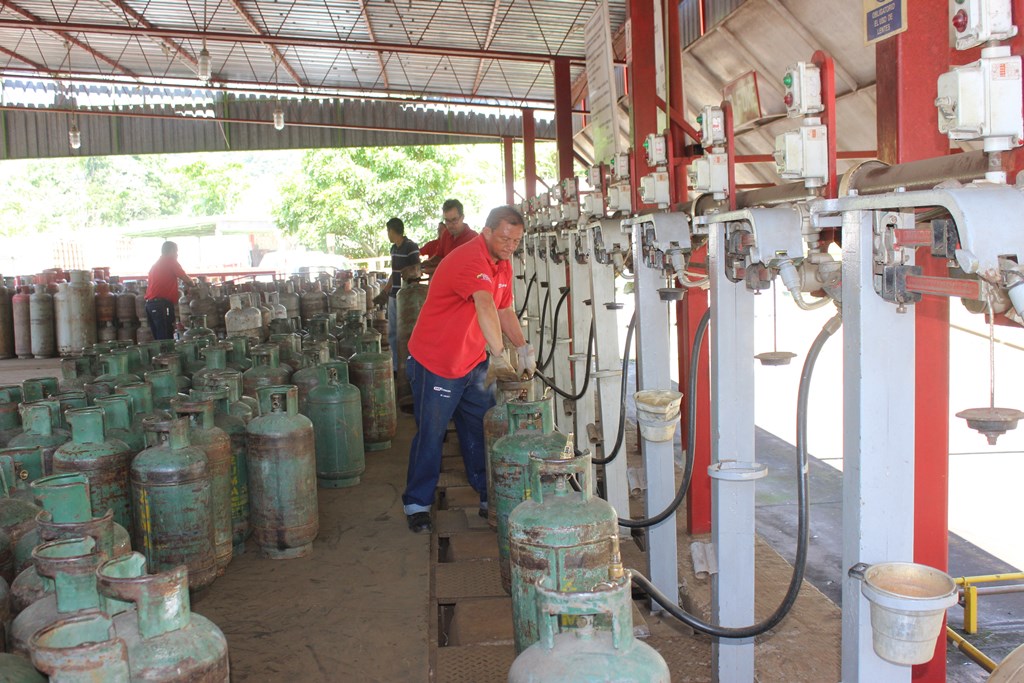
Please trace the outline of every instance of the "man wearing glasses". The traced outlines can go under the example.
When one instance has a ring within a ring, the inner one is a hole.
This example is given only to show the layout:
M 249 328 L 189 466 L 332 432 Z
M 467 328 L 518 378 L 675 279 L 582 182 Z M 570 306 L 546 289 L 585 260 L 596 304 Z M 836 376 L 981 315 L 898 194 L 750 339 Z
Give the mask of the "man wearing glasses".
M 464 221 L 464 212 L 462 203 L 456 199 L 449 199 L 444 202 L 442 209 L 444 220 L 439 226 L 439 235 L 437 240 L 430 241 L 421 248 L 421 253 L 428 253 L 432 256 L 422 264 L 423 271 L 431 275 L 442 260 L 456 248 L 471 241 L 478 233 L 468 226 Z

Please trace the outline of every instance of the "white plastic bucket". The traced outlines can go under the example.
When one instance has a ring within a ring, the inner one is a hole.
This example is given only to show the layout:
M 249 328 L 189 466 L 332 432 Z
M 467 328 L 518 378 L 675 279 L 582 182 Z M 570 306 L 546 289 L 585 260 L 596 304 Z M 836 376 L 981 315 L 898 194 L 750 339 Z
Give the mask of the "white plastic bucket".
M 941 634 L 943 617 L 947 609 L 957 602 L 957 588 L 953 579 L 942 571 L 920 564 L 899 562 L 873 564 L 865 570 L 862 585 L 862 593 L 869 600 L 874 652 L 882 659 L 900 665 L 913 665 L 926 663 L 933 658 L 937 638 Z
M 682 394 L 676 391 L 666 390 L 645 390 L 634 393 L 634 397 L 637 413 L 637 422 L 643 439 L 654 442 L 664 442 L 672 440 L 678 423 Z

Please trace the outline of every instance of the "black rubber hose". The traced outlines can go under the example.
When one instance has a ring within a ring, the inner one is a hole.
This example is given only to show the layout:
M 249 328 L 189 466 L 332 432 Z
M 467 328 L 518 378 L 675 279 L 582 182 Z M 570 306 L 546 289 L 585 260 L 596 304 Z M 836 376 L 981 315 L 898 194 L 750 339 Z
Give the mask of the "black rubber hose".
M 546 288 L 542 305 L 542 309 L 540 319 L 538 349 L 538 353 L 542 353 L 544 346 L 544 325 L 546 320 L 548 303 L 549 303 L 550 292 L 550 288 Z
M 635 329 L 636 315 L 634 311 L 627 328 L 627 333 L 623 353 L 621 373 L 620 406 L 621 406 L 617 430 L 616 441 L 610 454 L 603 458 L 594 458 L 591 464 L 602 465 L 610 463 L 617 457 L 622 448 L 625 429 L 625 411 L 628 376 L 628 364 L 633 334 Z
M 549 387 L 556 393 L 563 397 L 573 401 L 579 400 L 585 396 L 589 386 L 591 375 L 591 369 L 595 339 L 596 327 L 594 319 L 592 317 L 588 339 L 588 345 L 585 365 L 586 367 L 583 384 L 578 394 L 573 395 L 556 386 L 553 380 L 538 372 L 534 373 L 543 383 Z
M 524 296 L 523 305 L 517 313 L 517 318 L 521 319 L 527 307 L 530 294 L 533 286 L 536 281 L 537 276 L 535 272 L 531 277 L 528 283 L 526 291 Z
M 560 312 L 563 304 L 570 292 L 570 288 L 566 287 L 556 304 L 552 320 L 552 337 L 550 346 L 550 350 L 546 358 L 542 360 L 538 359 L 538 368 L 542 370 L 547 368 L 554 356 L 557 340 L 557 329 Z M 543 358 L 543 343 L 541 347 L 538 351 Z
M 837 315 L 827 322 L 812 344 L 803 366 L 798 393 L 797 412 L 796 465 L 798 484 L 798 528 L 797 553 L 789 586 L 783 600 L 773 613 L 762 622 L 746 627 L 726 627 L 709 624 L 688 613 L 654 587 L 649 580 L 637 571 L 632 570 L 633 582 L 670 614 L 697 631 L 719 638 L 750 638 L 764 633 L 778 625 L 794 605 L 803 580 L 809 543 L 809 521 L 807 463 L 807 411 L 810 383 L 816 361 L 824 344 L 841 326 L 841 318 Z
M 684 473 L 674 498 L 665 509 L 650 518 L 634 519 L 618 518 L 619 525 L 628 528 L 646 528 L 660 523 L 673 514 L 682 502 L 691 483 L 694 466 L 695 432 L 696 428 L 696 404 L 697 378 L 699 366 L 700 349 L 710 321 L 710 308 L 701 317 L 696 330 L 690 360 L 690 372 L 688 386 L 687 440 Z

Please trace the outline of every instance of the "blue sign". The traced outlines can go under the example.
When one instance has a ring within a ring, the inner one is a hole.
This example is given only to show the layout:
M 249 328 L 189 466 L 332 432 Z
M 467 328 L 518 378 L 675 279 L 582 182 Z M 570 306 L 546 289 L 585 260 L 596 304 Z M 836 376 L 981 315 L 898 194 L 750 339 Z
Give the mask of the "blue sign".
M 906 5 L 906 0 L 864 0 L 865 32 L 865 44 L 871 44 L 907 30 Z

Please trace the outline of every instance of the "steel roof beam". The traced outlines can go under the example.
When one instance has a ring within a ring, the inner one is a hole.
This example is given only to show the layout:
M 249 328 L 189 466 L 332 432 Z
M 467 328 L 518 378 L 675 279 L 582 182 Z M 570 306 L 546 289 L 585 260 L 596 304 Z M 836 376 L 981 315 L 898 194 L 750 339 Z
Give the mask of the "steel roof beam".
M 481 47 L 485 50 L 489 48 L 494 37 L 501 0 L 494 0 L 491 17 L 489 23 L 488 30 L 484 41 Z M 481 84 L 483 73 L 484 60 L 482 58 L 479 62 L 471 93 L 475 96 Z
M 83 23 L 48 22 L 36 18 L 28 21 L 0 19 L 0 29 L 31 29 L 67 33 L 77 33 L 201 40 L 205 38 L 209 42 L 220 42 L 345 50 L 368 52 L 387 52 L 509 61 L 548 64 L 558 56 L 540 53 L 497 51 L 449 46 L 415 45 L 391 43 L 370 42 L 282 35 L 256 35 L 218 31 L 203 31 L 190 29 Z M 584 56 L 567 56 L 572 65 L 584 65 Z
M 122 66 L 115 60 L 96 50 L 86 43 L 71 35 L 71 33 L 79 32 L 69 28 L 70 25 L 57 22 L 45 22 L 37 15 L 16 5 L 8 0 L 5 0 L 2 5 L 18 15 L 25 17 L 28 21 L 11 20 L 0 20 L 12 28 L 37 28 L 54 33 L 63 40 L 83 50 L 97 59 L 107 64 L 113 68 L 129 76 L 134 77 L 138 75 Z
M 177 42 L 169 38 L 158 38 L 157 40 L 168 47 L 172 52 L 180 57 L 189 65 L 194 69 L 197 68 L 197 59 L 186 50 Z M 135 20 L 140 25 L 149 28 L 153 28 L 153 24 L 146 19 L 143 14 L 134 9 L 124 0 L 108 0 L 128 16 Z
M 5 54 L 12 58 L 30 66 L 36 70 L 42 72 L 56 75 L 57 72 L 41 64 L 31 60 L 12 50 L 0 46 L 0 54 Z
M 258 42 L 266 44 L 276 61 L 300 87 L 304 86 L 303 80 L 298 73 L 290 64 L 277 46 L 263 40 Z M 240 0 L 228 0 L 234 9 L 242 18 L 253 33 L 263 39 L 270 37 L 242 5 Z
M 359 0 L 360 11 L 366 25 L 368 34 L 372 42 L 376 42 L 376 38 L 365 0 Z M 385 88 L 390 87 L 385 63 L 382 52 L 377 52 L 377 58 L 381 71 L 381 75 Z

